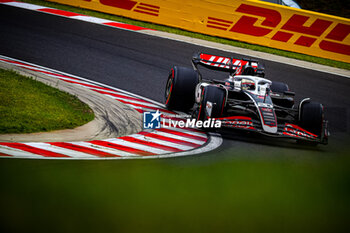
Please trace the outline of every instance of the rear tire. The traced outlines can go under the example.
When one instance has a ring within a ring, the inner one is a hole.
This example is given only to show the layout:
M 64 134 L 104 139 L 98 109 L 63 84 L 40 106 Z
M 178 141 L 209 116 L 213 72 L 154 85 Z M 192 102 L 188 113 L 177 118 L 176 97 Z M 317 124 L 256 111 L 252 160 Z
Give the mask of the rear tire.
M 222 116 L 226 99 L 226 91 L 220 87 L 209 85 L 204 88 L 203 92 L 203 97 L 201 101 L 201 103 L 199 107 L 197 119 L 200 120 L 204 120 L 208 118 L 209 116 L 206 110 L 206 106 L 208 101 L 212 103 L 212 108 L 210 118 L 218 118 Z
M 166 107 L 171 110 L 176 110 L 186 112 L 193 107 L 195 100 L 195 90 L 196 86 L 199 82 L 199 77 L 198 72 L 192 69 L 184 67 L 175 66 L 171 69 L 166 86 L 165 95 Z

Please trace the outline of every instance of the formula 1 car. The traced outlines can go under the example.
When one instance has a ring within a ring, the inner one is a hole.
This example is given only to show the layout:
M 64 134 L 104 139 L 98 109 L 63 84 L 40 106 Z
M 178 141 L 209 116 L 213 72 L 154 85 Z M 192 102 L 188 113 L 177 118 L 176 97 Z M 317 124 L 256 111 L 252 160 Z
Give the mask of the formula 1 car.
M 324 109 L 322 104 L 313 101 L 309 98 L 304 99 L 295 106 L 294 99 L 295 93 L 290 91 L 287 84 L 280 82 L 271 81 L 265 78 L 265 67 L 257 61 L 249 59 L 238 59 L 201 53 L 196 53 L 192 59 L 193 68 L 175 66 L 171 69 L 166 86 L 165 95 L 165 104 L 168 109 L 189 113 L 197 120 L 203 120 L 211 119 L 220 120 L 223 127 L 252 131 L 270 136 L 290 138 L 295 139 L 299 142 L 305 142 L 312 145 L 323 144 L 327 144 L 329 133 L 327 127 L 328 122 L 324 118 Z M 227 80 L 210 80 L 204 79 L 198 69 L 198 64 L 210 69 L 229 73 Z

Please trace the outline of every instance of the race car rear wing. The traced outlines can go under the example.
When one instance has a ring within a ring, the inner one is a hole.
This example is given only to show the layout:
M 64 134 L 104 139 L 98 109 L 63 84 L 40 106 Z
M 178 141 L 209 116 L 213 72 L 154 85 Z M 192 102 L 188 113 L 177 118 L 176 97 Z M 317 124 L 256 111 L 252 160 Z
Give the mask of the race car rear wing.
M 208 54 L 198 52 L 194 54 L 192 58 L 192 63 L 195 70 L 198 70 L 198 65 L 201 65 L 209 69 L 221 71 L 236 75 L 246 74 L 249 75 L 255 75 L 259 76 L 264 77 L 264 68 L 258 61 L 250 59 L 236 59 L 232 57 L 227 57 Z

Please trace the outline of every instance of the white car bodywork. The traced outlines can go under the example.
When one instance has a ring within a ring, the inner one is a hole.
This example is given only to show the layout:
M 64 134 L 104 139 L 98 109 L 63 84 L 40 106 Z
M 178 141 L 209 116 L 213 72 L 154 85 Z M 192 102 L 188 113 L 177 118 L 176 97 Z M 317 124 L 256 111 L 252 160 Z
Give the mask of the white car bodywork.
M 267 103 L 264 101 L 257 101 L 250 95 L 258 96 L 264 99 L 267 94 L 268 96 L 268 91 L 272 83 L 270 80 L 263 78 L 255 76 L 243 75 L 239 75 L 235 76 L 230 76 L 227 82 L 233 83 L 233 87 L 235 91 L 249 92 L 251 95 L 247 94 L 248 97 L 253 101 L 255 105 L 258 110 L 260 116 L 262 127 L 265 132 L 274 134 L 278 132 L 277 123 L 277 119 L 276 119 L 272 103 Z M 263 114 L 260 108 L 269 109 L 276 120 L 276 126 L 271 126 L 265 124 Z M 195 99 L 196 103 L 200 103 L 202 100 L 203 91 L 205 87 L 212 84 L 202 82 L 197 85 L 195 93 Z M 213 104 L 214 103 L 208 102 L 204 104 L 209 117 L 210 117 Z M 245 88 L 246 82 L 253 85 L 254 88 L 247 89 Z M 226 90 L 226 101 L 228 95 L 227 86 L 216 84 Z

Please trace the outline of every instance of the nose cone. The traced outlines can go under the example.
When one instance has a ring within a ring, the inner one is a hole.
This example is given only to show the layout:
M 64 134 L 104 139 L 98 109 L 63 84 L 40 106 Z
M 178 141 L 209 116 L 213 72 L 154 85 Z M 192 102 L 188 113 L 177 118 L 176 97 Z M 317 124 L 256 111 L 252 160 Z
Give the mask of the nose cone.
M 259 111 L 261 119 L 262 127 L 265 132 L 270 133 L 277 133 L 278 128 L 277 125 L 277 120 L 275 112 L 273 108 L 265 107 L 259 107 Z

